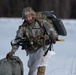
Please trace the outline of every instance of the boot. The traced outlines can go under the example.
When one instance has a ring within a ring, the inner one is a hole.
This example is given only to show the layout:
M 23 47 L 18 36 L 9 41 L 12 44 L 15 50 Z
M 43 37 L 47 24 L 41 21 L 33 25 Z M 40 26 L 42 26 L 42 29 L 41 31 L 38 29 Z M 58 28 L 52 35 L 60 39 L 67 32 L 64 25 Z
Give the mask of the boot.
M 45 73 L 45 66 L 40 66 L 42 67 L 38 67 L 38 70 L 37 75 L 44 75 Z

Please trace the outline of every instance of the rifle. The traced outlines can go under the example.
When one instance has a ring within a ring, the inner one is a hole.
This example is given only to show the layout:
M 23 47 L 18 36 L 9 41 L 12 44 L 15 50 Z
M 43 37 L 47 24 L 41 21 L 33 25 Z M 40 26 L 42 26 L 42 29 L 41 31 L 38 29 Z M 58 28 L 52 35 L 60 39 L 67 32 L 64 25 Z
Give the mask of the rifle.
M 25 37 L 21 38 L 16 38 L 16 39 L 11 41 L 11 44 L 12 46 L 17 45 L 22 46 L 22 50 L 31 46 L 31 43 L 28 37 Z M 14 41 L 17 40 L 17 42 Z

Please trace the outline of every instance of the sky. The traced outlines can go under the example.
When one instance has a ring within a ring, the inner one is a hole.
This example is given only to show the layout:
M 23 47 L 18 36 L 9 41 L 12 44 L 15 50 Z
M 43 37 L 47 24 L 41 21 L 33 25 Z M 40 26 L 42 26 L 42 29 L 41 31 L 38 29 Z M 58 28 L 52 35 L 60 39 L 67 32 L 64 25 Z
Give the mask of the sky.
M 76 20 L 70 19 L 71 20 L 65 19 L 63 20 L 62 20 L 67 31 L 67 36 L 59 36 L 59 39 L 64 39 L 64 41 L 62 42 L 56 42 L 56 44 L 54 44 L 54 50 L 56 54 L 57 55 L 52 56 L 52 57 L 46 69 L 46 74 L 44 75 L 76 75 Z M 6 55 L 10 50 L 11 52 L 11 47 L 10 42 L 15 38 L 16 32 L 19 26 L 22 24 L 23 20 L 20 18 L 0 18 L 0 60 L 6 57 Z M 15 54 L 15 55 L 19 57 L 22 61 L 24 66 L 24 75 L 28 74 L 28 68 L 27 66 L 28 56 L 26 56 L 26 53 L 23 49 L 22 51 L 20 46 L 18 50 Z

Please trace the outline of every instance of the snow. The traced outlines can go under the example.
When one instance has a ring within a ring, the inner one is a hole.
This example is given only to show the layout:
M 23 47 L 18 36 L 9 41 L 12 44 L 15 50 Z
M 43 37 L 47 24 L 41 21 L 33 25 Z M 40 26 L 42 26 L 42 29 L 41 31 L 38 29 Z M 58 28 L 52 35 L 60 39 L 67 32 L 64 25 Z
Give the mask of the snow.
M 67 36 L 59 36 L 60 39 L 64 39 L 66 41 L 62 42 L 57 42 L 54 46 L 54 50 L 56 53 L 56 55 L 51 57 L 53 58 L 51 59 L 48 66 L 46 70 L 46 75 L 76 75 L 76 20 L 70 20 L 64 19 L 66 20 L 62 20 L 67 30 Z M 22 24 L 23 20 L 20 18 L 0 18 L 0 59 L 1 59 L 5 58 L 6 54 L 10 51 L 11 51 L 11 47 L 10 42 L 12 40 L 15 38 L 16 32 L 19 26 Z M 27 60 L 28 62 L 28 56 L 26 56 L 26 52 L 23 50 L 21 50 L 21 46 L 16 53 L 14 54 L 18 56 L 19 56 L 22 61 L 23 61 L 24 69 L 24 74 L 27 75 L 28 73 Z

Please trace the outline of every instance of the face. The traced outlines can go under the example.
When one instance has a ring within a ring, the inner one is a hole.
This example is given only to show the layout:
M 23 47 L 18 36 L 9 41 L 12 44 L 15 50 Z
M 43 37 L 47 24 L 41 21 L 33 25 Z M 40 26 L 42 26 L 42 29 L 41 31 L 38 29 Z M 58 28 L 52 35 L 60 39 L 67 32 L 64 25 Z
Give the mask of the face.
M 25 18 L 26 21 L 30 23 L 32 23 L 33 19 L 33 16 L 31 15 L 27 15 Z

